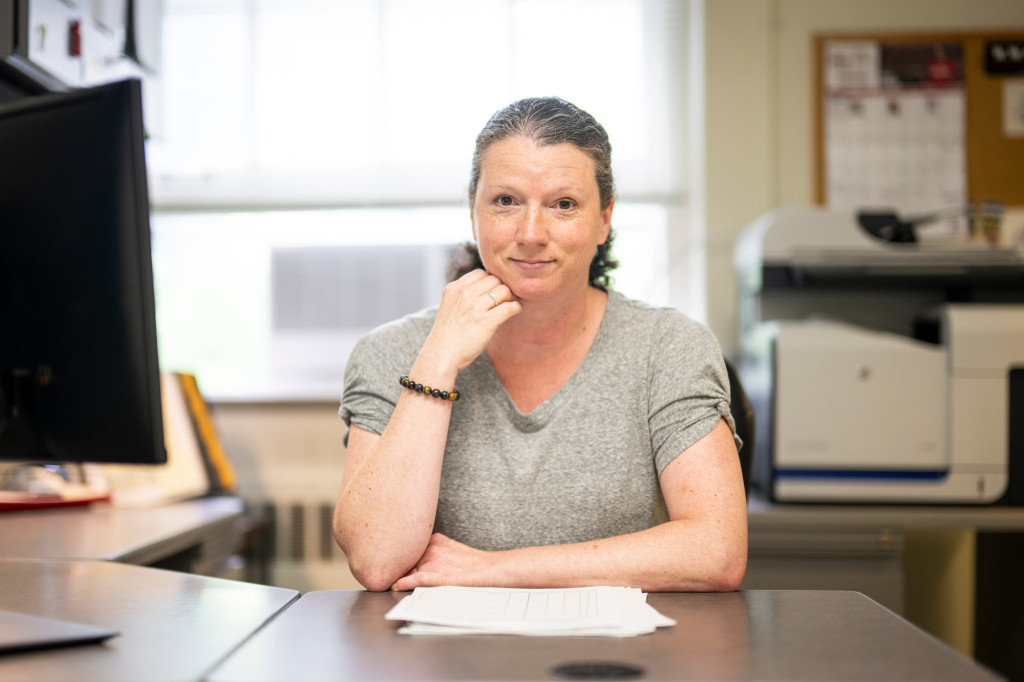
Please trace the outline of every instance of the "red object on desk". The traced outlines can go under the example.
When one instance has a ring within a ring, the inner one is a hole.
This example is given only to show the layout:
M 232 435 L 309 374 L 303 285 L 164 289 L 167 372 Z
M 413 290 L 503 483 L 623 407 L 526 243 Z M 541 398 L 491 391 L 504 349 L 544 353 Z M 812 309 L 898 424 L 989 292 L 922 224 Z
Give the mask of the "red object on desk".
M 68 55 L 74 57 L 82 57 L 82 32 L 81 21 L 76 19 L 69 24 L 69 34 Z
M 66 495 L 36 493 L 12 491 L 0 491 L 0 512 L 22 510 L 31 510 L 85 505 L 101 501 L 109 501 L 110 497 L 109 493 L 97 493 Z

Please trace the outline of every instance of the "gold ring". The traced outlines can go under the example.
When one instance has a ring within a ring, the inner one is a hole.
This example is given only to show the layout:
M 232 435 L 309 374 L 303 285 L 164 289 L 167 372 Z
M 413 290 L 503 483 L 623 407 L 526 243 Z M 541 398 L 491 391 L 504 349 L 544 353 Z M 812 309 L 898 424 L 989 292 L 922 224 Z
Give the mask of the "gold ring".
M 496 306 L 498 303 L 495 294 L 493 290 L 490 290 L 485 293 L 491 298 L 491 299 L 493 303 L 492 308 Z

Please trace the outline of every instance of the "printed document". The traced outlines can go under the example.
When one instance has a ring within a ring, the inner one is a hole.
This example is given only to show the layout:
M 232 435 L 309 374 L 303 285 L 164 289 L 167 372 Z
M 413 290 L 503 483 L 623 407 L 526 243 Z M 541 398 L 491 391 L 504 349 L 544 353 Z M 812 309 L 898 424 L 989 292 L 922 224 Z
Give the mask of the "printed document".
M 601 586 L 580 588 L 543 589 L 480 588 L 445 586 L 416 589 L 389 611 L 385 618 L 407 622 L 398 632 L 405 634 L 481 634 L 631 636 L 652 633 L 656 628 L 674 625 L 675 621 L 664 616 L 646 603 L 646 594 L 639 589 Z

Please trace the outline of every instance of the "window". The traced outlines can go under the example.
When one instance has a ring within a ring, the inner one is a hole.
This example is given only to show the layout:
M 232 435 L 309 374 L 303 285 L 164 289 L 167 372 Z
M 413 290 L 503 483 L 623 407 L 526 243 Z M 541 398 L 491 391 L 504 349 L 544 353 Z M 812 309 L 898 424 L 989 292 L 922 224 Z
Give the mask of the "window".
M 666 304 L 668 291 L 667 228 L 683 188 L 682 111 L 672 109 L 685 68 L 677 54 L 682 30 L 679 3 L 644 0 L 164 0 L 163 68 L 155 100 L 162 103 L 156 115 L 147 112 L 161 359 L 165 367 L 196 372 L 207 395 L 226 398 L 337 398 L 348 348 L 374 321 L 358 311 L 410 312 L 438 300 L 445 260 L 452 246 L 470 237 L 466 192 L 474 136 L 494 111 L 518 97 L 556 93 L 589 111 L 606 126 L 612 140 L 618 193 L 615 252 L 624 266 L 614 274 L 617 288 L 635 297 Z M 354 273 L 356 264 L 387 263 L 421 257 L 423 282 L 396 282 L 385 266 L 370 268 L 358 292 L 339 270 Z

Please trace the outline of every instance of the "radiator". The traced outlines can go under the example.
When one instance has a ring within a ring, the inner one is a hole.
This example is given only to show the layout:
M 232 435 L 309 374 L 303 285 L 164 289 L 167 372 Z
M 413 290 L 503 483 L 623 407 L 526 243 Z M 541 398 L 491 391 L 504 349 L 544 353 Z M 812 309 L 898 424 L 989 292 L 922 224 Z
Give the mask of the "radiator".
M 247 569 L 246 579 L 253 582 L 295 589 L 301 592 L 328 589 L 357 589 L 361 587 L 351 575 L 345 555 L 334 540 L 332 530 L 334 500 L 313 502 L 278 500 L 260 500 L 247 502 L 252 525 L 246 563 Z

